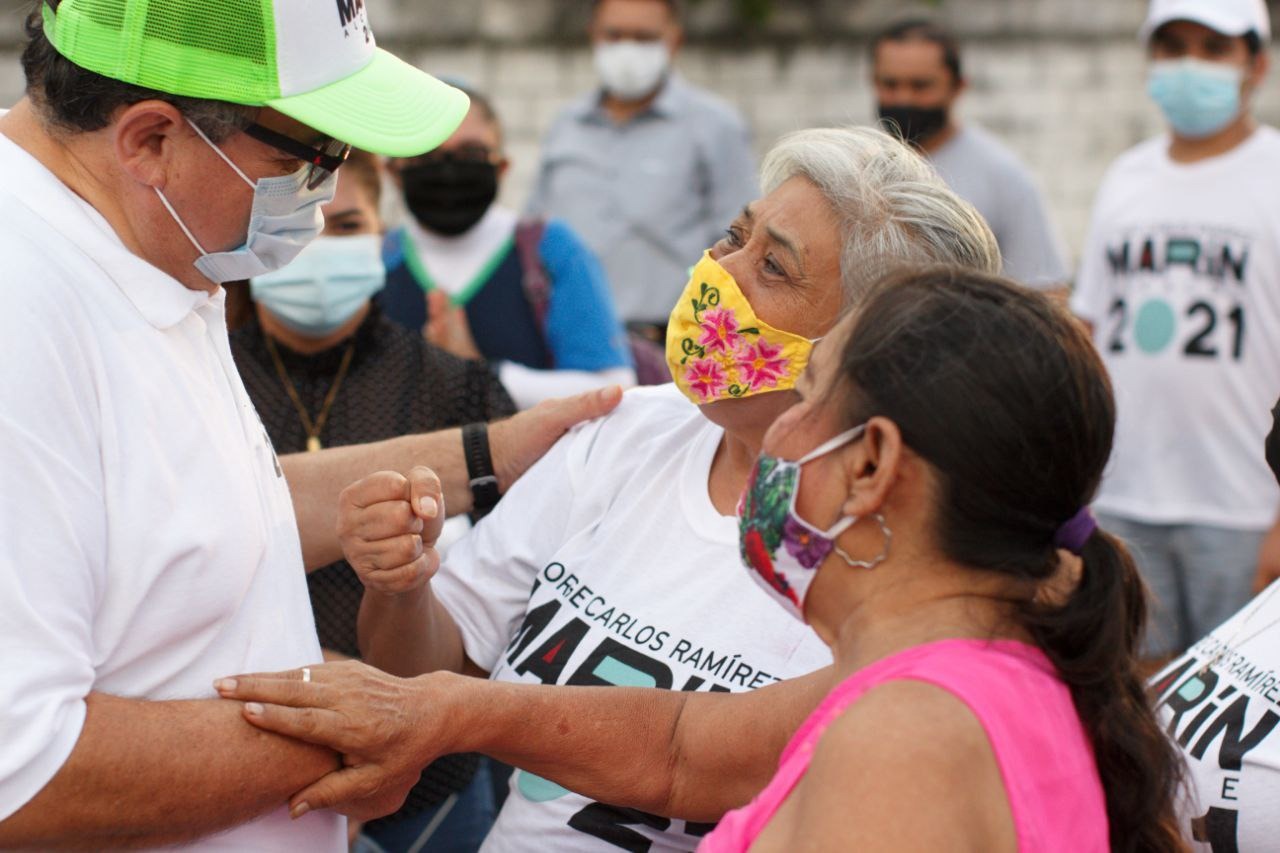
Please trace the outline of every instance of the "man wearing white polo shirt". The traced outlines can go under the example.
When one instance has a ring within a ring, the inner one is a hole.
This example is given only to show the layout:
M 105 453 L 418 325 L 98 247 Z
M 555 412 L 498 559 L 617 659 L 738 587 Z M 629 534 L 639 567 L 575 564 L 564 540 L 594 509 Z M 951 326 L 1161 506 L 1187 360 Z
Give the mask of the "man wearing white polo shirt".
M 448 137 L 468 109 L 465 96 L 375 48 L 361 0 L 47 0 L 28 22 L 27 97 L 0 118 L 0 333 L 9 354 L 0 385 L 0 848 L 113 848 L 199 842 L 203 850 L 338 851 L 347 847 L 341 817 L 328 813 L 289 816 L 283 805 L 290 795 L 334 768 L 335 754 L 257 731 L 242 721 L 238 705 L 213 699 L 212 680 L 229 672 L 297 668 L 320 659 L 302 569 L 339 555 L 333 528 L 338 489 L 364 473 L 426 461 L 439 465 L 446 502 L 464 511 L 496 481 L 504 486 L 573 420 L 609 404 L 605 398 L 554 407 L 494 433 L 494 460 L 477 444 L 464 463 L 458 431 L 278 461 L 232 365 L 219 283 L 258 275 L 287 264 L 316 234 L 348 143 L 395 156 L 416 156 Z M 369 801 L 370 812 L 386 811 L 385 794 Z

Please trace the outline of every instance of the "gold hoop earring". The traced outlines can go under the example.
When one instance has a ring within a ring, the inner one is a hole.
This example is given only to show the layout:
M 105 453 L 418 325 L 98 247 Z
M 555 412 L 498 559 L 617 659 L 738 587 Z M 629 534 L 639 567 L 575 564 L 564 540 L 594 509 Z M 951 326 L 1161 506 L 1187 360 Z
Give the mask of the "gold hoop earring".
M 838 545 L 834 545 L 835 552 L 852 568 L 873 569 L 885 561 L 888 555 L 892 539 L 892 532 L 881 514 L 875 513 L 870 516 L 878 525 L 884 537 L 884 544 L 880 553 L 870 561 L 854 560 Z M 854 518 L 853 524 L 857 524 L 858 518 Z

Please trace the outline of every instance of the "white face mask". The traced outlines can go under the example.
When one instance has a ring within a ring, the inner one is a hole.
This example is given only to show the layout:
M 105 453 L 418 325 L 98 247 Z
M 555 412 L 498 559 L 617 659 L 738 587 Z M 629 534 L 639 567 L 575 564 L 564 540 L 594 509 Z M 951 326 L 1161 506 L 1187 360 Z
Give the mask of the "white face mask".
M 194 123 L 188 122 L 196 132 L 240 178 L 253 188 L 254 194 L 245 243 L 233 251 L 207 253 L 160 190 L 155 189 L 163 204 L 201 256 L 195 263 L 196 268 L 207 278 L 216 283 L 249 279 L 283 268 L 323 231 L 322 206 L 333 199 L 336 188 L 336 172 L 313 190 L 305 187 L 310 167 L 304 164 L 297 172 L 285 176 L 252 180 L 216 145 Z
M 346 237 L 320 237 L 307 246 L 287 267 L 252 279 L 250 285 L 252 297 L 288 327 L 301 334 L 313 337 L 323 337 L 335 331 L 352 318 L 371 296 L 382 290 L 385 284 L 385 269 L 381 256 L 382 236 L 375 234 Z
M 611 95 L 625 101 L 640 100 L 654 93 L 659 87 L 670 65 L 670 54 L 664 42 L 617 41 L 597 44 L 594 49 L 594 64 L 604 89 Z

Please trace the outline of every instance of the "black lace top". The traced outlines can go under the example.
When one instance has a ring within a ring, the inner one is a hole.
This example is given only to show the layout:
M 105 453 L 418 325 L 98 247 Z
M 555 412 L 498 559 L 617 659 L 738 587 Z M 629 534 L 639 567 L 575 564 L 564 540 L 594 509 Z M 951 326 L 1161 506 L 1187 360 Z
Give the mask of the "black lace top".
M 320 437 L 324 448 L 362 443 L 504 417 L 515 412 L 514 404 L 494 374 L 483 363 L 464 361 L 427 344 L 422 338 L 387 320 L 375 306 L 355 334 L 355 349 L 349 371 L 339 389 Z M 231 334 L 232 352 L 248 392 L 279 455 L 305 450 L 307 433 L 282 384 L 255 317 Z M 307 580 L 321 646 L 349 656 L 357 656 L 356 621 L 363 588 L 351 566 L 344 561 L 314 571 Z M 316 419 L 340 366 L 349 339 L 313 356 L 296 353 L 277 341 L 276 347 L 309 417 Z M 412 814 L 440 802 L 466 786 L 475 772 L 477 757 L 470 755 L 445 756 L 429 766 L 397 816 Z

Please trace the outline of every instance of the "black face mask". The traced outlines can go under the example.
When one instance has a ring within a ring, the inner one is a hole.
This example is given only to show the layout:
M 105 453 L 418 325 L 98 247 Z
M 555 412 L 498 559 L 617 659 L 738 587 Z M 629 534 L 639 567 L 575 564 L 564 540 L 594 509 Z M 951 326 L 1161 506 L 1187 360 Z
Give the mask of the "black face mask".
M 920 145 L 943 129 L 948 122 L 949 114 L 947 107 L 926 108 L 906 106 L 888 106 L 881 104 L 878 109 L 880 119 L 890 133 L 901 136 L 903 140 L 911 144 Z
M 471 229 L 485 214 L 496 198 L 498 189 L 497 165 L 487 161 L 465 160 L 443 157 L 404 167 L 400 172 L 406 205 L 413 216 L 425 229 L 444 236 L 457 236 Z
M 1276 479 L 1280 483 L 1280 402 L 1273 411 L 1273 424 L 1265 444 L 1265 455 L 1272 472 Z

